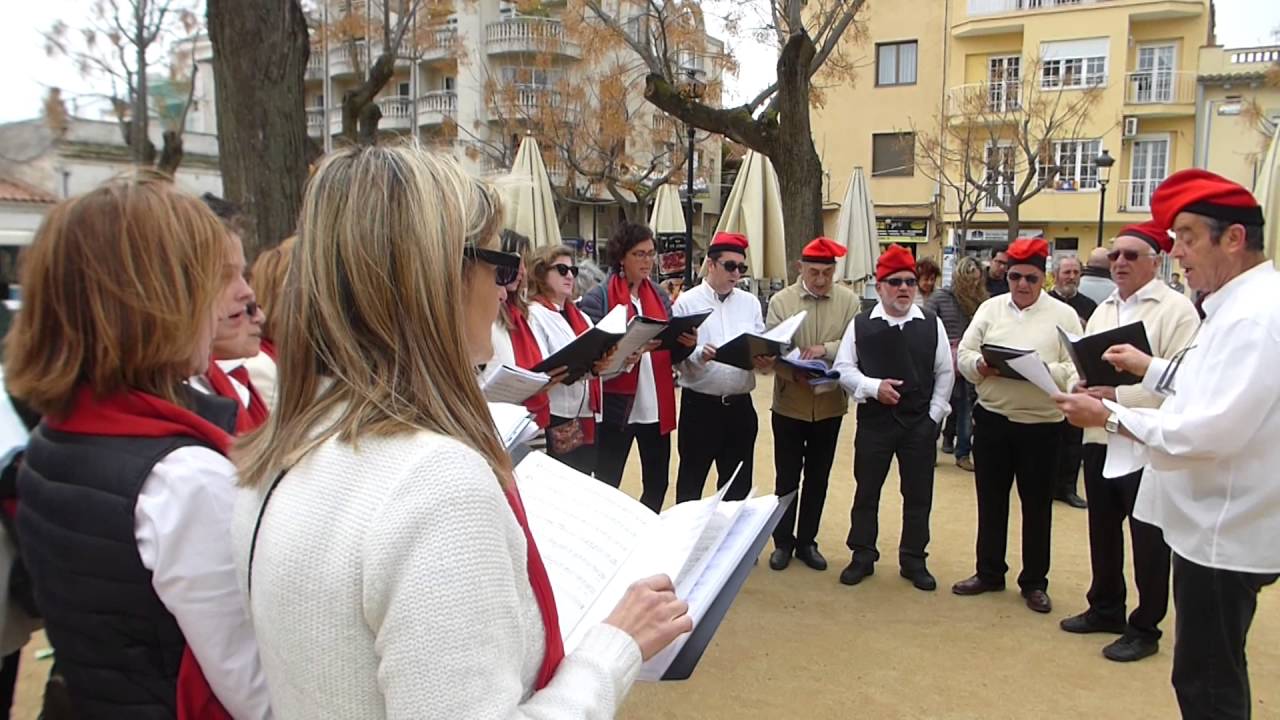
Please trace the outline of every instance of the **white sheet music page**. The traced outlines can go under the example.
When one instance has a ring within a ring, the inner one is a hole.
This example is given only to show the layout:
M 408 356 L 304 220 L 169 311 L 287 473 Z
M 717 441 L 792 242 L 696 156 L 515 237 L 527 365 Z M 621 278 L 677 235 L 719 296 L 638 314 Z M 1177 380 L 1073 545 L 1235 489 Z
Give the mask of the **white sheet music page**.
M 528 454 L 515 471 L 519 490 L 525 506 L 531 530 L 545 564 L 556 599 L 562 634 L 567 644 L 584 619 L 587 610 L 633 554 L 635 549 L 658 523 L 658 516 L 625 493 L 578 472 L 541 453 Z M 594 623 L 581 627 L 578 637 Z
M 551 379 L 544 373 L 535 373 L 527 370 L 506 365 L 500 365 L 488 373 L 482 383 L 482 390 L 488 402 L 518 404 L 522 403 L 542 390 Z
M 521 443 L 526 442 L 537 434 L 537 427 L 528 411 L 524 406 L 516 404 L 488 402 L 487 405 L 500 439 L 508 450 Z
M 609 365 L 602 374 L 609 375 L 623 371 L 628 358 L 661 333 L 667 327 L 666 323 L 641 321 L 637 318 L 631 322 L 623 338 L 619 340 L 616 351 Z
M 1025 355 L 1009 359 L 1008 363 L 1010 367 L 1048 395 L 1052 397 L 1062 392 L 1053 379 L 1049 370 L 1037 352 L 1033 351 Z
M 785 344 L 789 344 L 792 338 L 797 331 L 807 315 L 807 311 L 801 311 L 801 312 L 785 320 L 771 330 L 765 333 L 762 337 L 771 340 Z

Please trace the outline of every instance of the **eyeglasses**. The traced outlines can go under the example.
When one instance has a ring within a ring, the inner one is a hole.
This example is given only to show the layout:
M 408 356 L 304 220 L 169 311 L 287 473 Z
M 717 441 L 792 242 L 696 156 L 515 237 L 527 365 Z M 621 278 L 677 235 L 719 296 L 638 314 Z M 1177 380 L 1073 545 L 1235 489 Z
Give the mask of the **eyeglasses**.
M 642 251 L 633 251 L 629 253 L 630 256 L 637 259 L 650 260 L 654 259 L 658 256 L 656 250 L 644 252 Z
M 918 282 L 916 277 L 911 277 L 903 278 L 897 277 L 892 278 L 888 278 L 882 281 L 892 287 L 897 288 L 904 285 L 908 287 L 916 287 Z
M 567 265 L 562 263 L 558 263 L 550 267 L 555 270 L 563 277 L 566 277 L 570 275 L 577 277 L 579 273 L 579 267 L 575 265 Z
M 246 315 L 250 318 L 256 317 L 258 313 L 261 309 L 261 305 L 255 301 L 251 301 L 246 304 L 245 311 Z
M 1140 252 L 1129 248 L 1124 250 L 1112 250 L 1106 254 L 1110 262 L 1116 262 L 1122 255 L 1128 262 L 1135 262 L 1141 257 L 1152 257 L 1156 254 L 1152 252 Z
M 495 276 L 497 285 L 502 286 L 509 285 L 517 280 L 519 274 L 521 259 L 518 254 L 508 253 L 476 247 L 468 243 L 464 248 L 464 258 L 474 261 L 480 261 L 495 266 L 496 270 Z
M 1041 276 L 1035 273 L 1025 274 L 1011 271 L 1007 273 L 1007 279 L 1012 285 L 1024 280 L 1029 284 L 1033 285 L 1041 281 Z
M 718 263 L 725 271 L 730 273 L 737 272 L 744 274 L 748 271 L 748 265 L 744 263 L 738 263 L 734 261 L 723 261 L 725 262 Z

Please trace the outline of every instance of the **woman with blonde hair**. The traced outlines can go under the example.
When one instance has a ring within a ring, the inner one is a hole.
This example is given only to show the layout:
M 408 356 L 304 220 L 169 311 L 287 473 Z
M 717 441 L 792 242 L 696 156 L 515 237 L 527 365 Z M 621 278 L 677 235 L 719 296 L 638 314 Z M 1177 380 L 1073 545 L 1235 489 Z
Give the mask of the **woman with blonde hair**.
M 634 586 L 606 622 L 592 629 L 571 653 L 564 653 L 552 589 L 522 508 L 511 465 L 473 375 L 474 366 L 493 355 L 489 330 L 517 269 L 517 258 L 496 249 L 502 213 L 492 189 L 466 176 L 453 159 L 404 146 L 343 148 L 324 159 L 305 192 L 294 259 L 279 308 L 280 378 L 277 406 L 265 426 L 245 442 L 241 455 L 242 483 L 251 490 L 237 507 L 234 541 L 277 715 L 284 718 L 612 717 L 643 662 L 691 626 L 686 606 L 675 598 L 669 578 L 652 578 Z
M 256 310 L 262 314 L 261 335 L 261 352 L 244 363 L 253 385 L 269 408 L 274 407 L 277 376 L 276 359 L 278 355 L 274 339 L 275 331 L 279 324 L 279 315 L 272 310 L 279 305 L 296 238 L 292 235 L 276 246 L 260 253 L 250 269 L 249 283 L 256 297 Z
M 203 668 L 203 700 L 210 688 L 231 717 L 270 718 L 269 702 L 252 629 L 236 579 L 228 536 L 235 493 L 235 467 L 225 458 L 237 410 L 234 402 L 195 392 L 185 380 L 208 369 L 221 293 L 230 285 L 227 232 L 201 201 L 178 192 L 167 177 L 144 172 L 114 180 L 54 207 L 41 224 L 22 270 L 24 305 L 6 339 L 6 382 L 9 392 L 45 416 L 30 438 L 19 481 L 18 527 L 38 603 L 79 718 L 175 717 L 192 708 L 191 682 Z
M 952 274 L 951 287 L 936 290 L 924 305 L 942 320 L 951 346 L 953 367 L 957 356 L 957 347 L 978 307 L 988 298 L 986 277 L 979 262 L 971 257 L 963 257 L 957 263 Z M 957 372 L 951 399 L 951 412 L 943 432 L 943 452 L 954 453 L 956 465 L 962 469 L 973 472 L 973 464 L 970 457 L 972 445 L 972 406 L 976 398 L 975 388 Z

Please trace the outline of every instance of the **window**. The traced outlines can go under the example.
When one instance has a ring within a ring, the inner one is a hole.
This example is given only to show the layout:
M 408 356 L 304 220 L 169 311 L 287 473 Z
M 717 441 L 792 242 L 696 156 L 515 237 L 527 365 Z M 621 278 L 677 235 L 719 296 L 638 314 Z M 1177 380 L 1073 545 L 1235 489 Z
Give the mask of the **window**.
M 525 86 L 548 87 L 560 80 L 560 70 L 546 70 L 537 68 L 508 66 L 501 69 L 501 76 L 504 84 L 513 84 Z
M 1037 166 L 1039 184 L 1054 189 L 1068 191 L 1097 189 L 1098 185 L 1097 167 L 1093 161 L 1101 153 L 1101 140 L 1073 140 L 1053 142 L 1050 156 Z M 1056 165 L 1058 172 L 1050 183 L 1050 171 Z
M 446 91 L 454 91 L 456 87 L 456 78 L 452 76 L 444 76 L 442 83 L 442 89 Z
M 397 92 L 398 96 L 403 97 L 410 97 L 410 82 L 399 82 L 397 88 Z
M 873 145 L 872 173 L 874 177 L 895 176 L 914 176 L 914 133 L 885 133 L 872 135 Z
M 877 86 L 908 85 L 915 84 L 917 80 L 917 42 L 913 41 L 877 45 Z
M 309 106 L 309 107 L 319 109 L 325 108 L 325 96 L 322 92 L 312 97 L 313 98 Z
M 999 210 L 996 198 L 1008 202 L 1014 195 L 1013 182 L 1016 169 L 1016 148 L 1011 144 L 988 144 L 985 148 L 985 161 L 983 206 L 985 210 Z
M 1107 80 L 1108 38 L 1089 39 L 1042 43 L 1041 49 L 1042 62 L 1041 71 L 1041 88 L 1046 89 L 1075 89 L 1105 85 Z

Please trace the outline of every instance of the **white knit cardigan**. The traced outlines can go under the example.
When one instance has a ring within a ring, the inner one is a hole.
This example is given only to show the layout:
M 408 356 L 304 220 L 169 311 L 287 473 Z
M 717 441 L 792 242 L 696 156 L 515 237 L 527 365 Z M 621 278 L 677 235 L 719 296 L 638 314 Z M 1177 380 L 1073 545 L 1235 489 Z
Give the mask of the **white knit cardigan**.
M 525 538 L 492 471 L 479 454 L 455 440 L 431 433 L 361 440 L 356 447 L 330 439 L 287 473 L 271 498 L 257 540 L 249 605 L 277 719 L 329 718 L 613 718 L 642 664 L 638 646 L 627 633 L 607 625 L 598 626 L 565 658 L 549 686 L 535 693 L 533 687 L 544 653 L 544 626 L 528 579 Z M 239 499 L 232 529 L 242 584 L 246 581 L 249 547 L 263 492 L 246 490 Z

